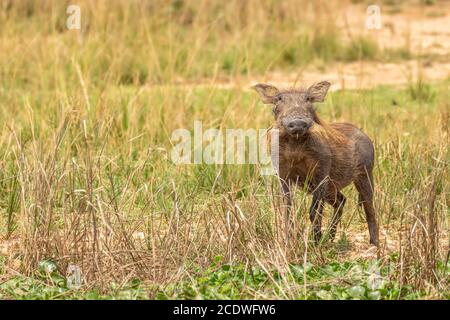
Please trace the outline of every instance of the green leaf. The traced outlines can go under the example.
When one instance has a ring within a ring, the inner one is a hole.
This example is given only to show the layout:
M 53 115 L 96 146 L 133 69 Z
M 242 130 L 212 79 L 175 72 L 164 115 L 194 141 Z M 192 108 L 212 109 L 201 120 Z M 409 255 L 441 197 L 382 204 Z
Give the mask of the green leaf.
M 360 286 L 355 286 L 347 290 L 347 292 L 351 297 L 356 298 L 363 298 L 366 290 L 365 289 L 364 287 Z
M 368 293 L 368 295 L 369 299 L 374 300 L 380 300 L 381 298 L 381 293 L 378 291 L 372 291 Z
M 38 265 L 38 270 L 43 273 L 51 273 L 55 271 L 56 271 L 57 267 L 55 263 L 53 261 L 49 260 L 42 260 L 44 261 L 40 261 Z
M 323 300 L 333 300 L 333 296 L 329 291 L 323 290 L 321 290 L 316 293 L 317 297 Z
M 58 274 L 52 274 L 51 277 L 52 281 L 59 287 L 65 287 L 66 285 L 66 279 L 60 275 Z

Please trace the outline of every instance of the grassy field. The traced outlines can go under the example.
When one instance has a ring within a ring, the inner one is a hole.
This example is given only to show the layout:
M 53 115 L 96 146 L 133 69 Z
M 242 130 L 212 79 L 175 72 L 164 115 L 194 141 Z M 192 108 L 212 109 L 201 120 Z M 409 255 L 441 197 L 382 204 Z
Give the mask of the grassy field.
M 261 176 L 256 165 L 174 165 L 170 159 L 172 131 L 178 128 L 193 129 L 195 119 L 212 128 L 269 128 L 273 120 L 270 108 L 260 103 L 256 93 L 238 80 L 245 77 L 261 81 L 270 80 L 271 72 L 287 73 L 313 64 L 322 69 L 333 63 L 423 59 L 407 48 L 387 49 L 379 47 L 374 39 L 354 37 L 345 41 L 332 16 L 337 3 L 325 1 L 233 1 L 112 1 L 80 1 L 82 31 L 65 29 L 67 1 L 22 1 L 2 1 L 0 16 L 0 299 L 266 299 L 449 299 L 449 208 L 450 78 L 433 81 L 412 79 L 401 86 L 382 85 L 362 90 L 331 91 L 317 110 L 324 120 L 354 122 L 373 138 L 376 147 L 375 204 L 380 224 L 380 248 L 369 247 L 366 225 L 353 186 L 343 191 L 348 200 L 336 242 L 314 245 L 310 240 L 310 225 L 307 213 L 311 198 L 299 190 L 295 195 L 295 239 L 287 246 L 283 240 L 282 203 L 275 176 Z M 82 287 L 75 290 L 68 285 L 68 266 L 77 265 L 82 271 Z M 227 88 L 219 84 L 224 78 L 234 83 Z M 326 208 L 325 219 L 332 213 Z

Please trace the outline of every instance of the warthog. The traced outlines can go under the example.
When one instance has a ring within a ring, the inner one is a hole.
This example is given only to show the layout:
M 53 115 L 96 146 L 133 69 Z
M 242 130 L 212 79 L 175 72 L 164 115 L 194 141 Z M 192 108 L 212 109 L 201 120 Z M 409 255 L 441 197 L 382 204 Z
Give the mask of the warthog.
M 374 148 L 370 138 L 354 125 L 349 123 L 327 123 L 318 117 L 313 103 L 323 102 L 330 85 L 329 82 L 324 81 L 315 84 L 307 89 L 300 89 L 280 90 L 269 84 L 258 84 L 253 87 L 259 94 L 263 103 L 273 105 L 273 111 L 275 119 L 274 128 L 279 130 L 279 176 L 284 199 L 290 215 L 292 203 L 291 187 L 296 185 L 304 188 L 314 196 L 310 210 L 310 219 L 312 223 L 314 239 L 317 243 L 322 237 L 321 228 L 323 208 L 326 201 L 335 209 L 329 226 L 329 236 L 333 240 L 335 236 L 337 226 L 341 218 L 346 199 L 340 190 L 353 182 L 359 194 L 359 204 L 364 207 L 370 236 L 370 244 L 378 245 L 378 234 L 376 217 L 373 205 L 373 178 L 372 171 L 374 164 Z

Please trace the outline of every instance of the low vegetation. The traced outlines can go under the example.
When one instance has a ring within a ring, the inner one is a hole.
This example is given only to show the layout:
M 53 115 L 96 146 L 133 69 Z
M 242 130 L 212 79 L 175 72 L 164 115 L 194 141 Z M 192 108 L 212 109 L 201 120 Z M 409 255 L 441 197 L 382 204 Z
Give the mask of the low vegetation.
M 282 239 L 282 202 L 276 177 L 260 175 L 256 165 L 175 165 L 170 159 L 172 130 L 179 128 L 193 129 L 195 119 L 210 128 L 268 128 L 272 121 L 271 109 L 261 104 L 255 92 L 237 82 L 230 89 L 218 85 L 219 79 L 244 73 L 262 81 L 267 70 L 286 71 L 309 64 L 349 60 L 386 59 L 388 53 L 366 40 L 341 42 L 331 19 L 333 1 L 317 10 L 315 1 L 298 8 L 290 1 L 237 2 L 174 1 L 165 6 L 157 1 L 81 1 L 83 28 L 81 34 L 64 29 L 68 1 L 7 1 L 0 7 L 0 61 L 0 299 L 192 299 L 196 298 L 357 299 L 449 299 L 448 229 L 449 225 L 449 164 L 450 79 L 436 82 L 412 81 L 405 87 L 382 86 L 371 89 L 330 92 L 326 102 L 318 106 L 318 112 L 326 121 L 348 121 L 359 125 L 374 140 L 376 154 L 374 202 L 380 224 L 380 249 L 370 248 L 363 212 L 358 208 L 356 190 L 344 189 L 348 201 L 335 243 L 313 244 L 307 215 L 310 198 L 298 190 L 295 196 L 295 239 L 287 246 Z M 80 267 L 82 280 L 81 288 L 70 287 L 67 272 L 71 264 Z M 195 81 L 206 78 L 209 85 L 197 86 Z

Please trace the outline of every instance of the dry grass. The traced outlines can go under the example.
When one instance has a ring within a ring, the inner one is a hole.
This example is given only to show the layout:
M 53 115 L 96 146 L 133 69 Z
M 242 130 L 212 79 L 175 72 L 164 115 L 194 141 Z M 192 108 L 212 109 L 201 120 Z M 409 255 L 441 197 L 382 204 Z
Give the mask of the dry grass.
M 216 85 L 224 75 L 231 78 L 241 74 L 262 75 L 269 70 L 289 70 L 294 66 L 334 60 L 333 51 L 349 52 L 332 38 L 336 36 L 331 17 L 335 3 L 286 1 L 281 6 L 273 2 L 239 2 L 175 1 L 165 5 L 159 2 L 81 1 L 83 33 L 64 30 L 66 2 L 4 1 L 0 9 L 1 73 L 0 102 L 0 234 L 5 279 L 22 274 L 36 276 L 40 261 L 53 260 L 63 276 L 69 264 L 81 266 L 85 287 L 107 291 L 112 282 L 124 285 L 137 277 L 148 285 L 148 296 L 153 298 L 157 288 L 194 278 L 221 256 L 223 263 L 243 264 L 250 269 L 257 267 L 269 273 L 276 269 L 280 277 L 268 277 L 276 292 L 249 291 L 252 298 L 296 298 L 317 285 L 305 280 L 300 286 L 291 276 L 291 264 L 324 265 L 334 261 L 350 261 L 356 257 L 390 267 L 389 279 L 433 299 L 448 296 L 447 270 L 438 267 L 448 260 L 449 83 L 411 82 L 406 90 L 387 87 L 364 91 L 344 91 L 331 94 L 321 110 L 324 119 L 356 122 L 374 138 L 377 150 L 376 205 L 383 233 L 379 250 L 369 249 L 364 219 L 357 207 L 353 188 L 346 191 L 349 200 L 340 229 L 342 241 L 315 246 L 310 243 L 307 213 L 310 199 L 300 191 L 295 196 L 294 240 L 287 245 L 284 236 L 284 216 L 276 179 L 260 177 L 256 166 L 176 166 L 170 160 L 170 132 L 179 127 L 192 128 L 194 120 L 201 119 L 204 125 L 217 128 L 267 128 L 271 121 L 270 111 L 263 108 L 248 88 L 237 83 L 233 88 L 222 89 Z M 179 79 L 205 79 L 211 84 L 206 87 L 177 87 Z M 288 54 L 300 49 L 304 51 L 292 60 Z

